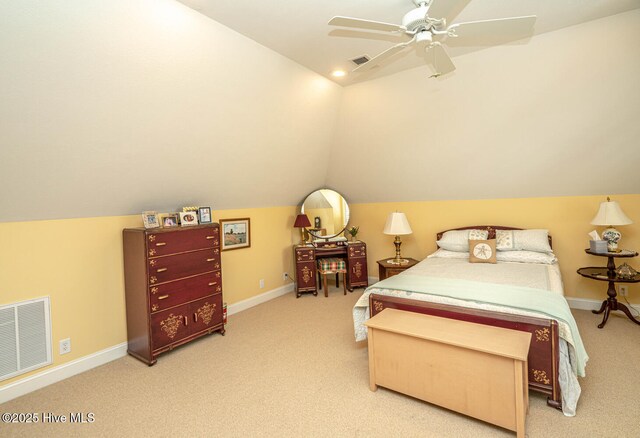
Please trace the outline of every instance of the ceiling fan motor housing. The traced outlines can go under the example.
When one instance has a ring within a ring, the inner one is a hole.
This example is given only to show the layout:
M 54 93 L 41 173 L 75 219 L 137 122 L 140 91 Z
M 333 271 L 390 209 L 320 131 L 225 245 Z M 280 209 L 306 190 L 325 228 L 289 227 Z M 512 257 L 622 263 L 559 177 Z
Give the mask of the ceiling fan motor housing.
M 427 5 L 423 5 L 409 12 L 403 17 L 402 22 L 403 26 L 409 31 L 413 32 L 419 30 L 420 28 L 429 29 L 430 23 L 426 19 L 429 7 Z

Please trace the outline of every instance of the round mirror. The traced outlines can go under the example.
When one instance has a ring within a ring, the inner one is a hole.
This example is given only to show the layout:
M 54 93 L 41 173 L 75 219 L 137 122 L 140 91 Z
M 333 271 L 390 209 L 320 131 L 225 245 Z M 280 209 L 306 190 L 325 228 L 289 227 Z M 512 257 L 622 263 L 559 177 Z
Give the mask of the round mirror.
M 335 191 L 328 189 L 321 189 L 313 192 L 307 196 L 303 203 L 301 210 L 301 214 L 306 214 L 311 223 L 311 227 L 306 229 L 313 237 L 324 239 L 329 239 L 338 236 L 345 230 L 349 220 L 349 207 L 343 196 Z

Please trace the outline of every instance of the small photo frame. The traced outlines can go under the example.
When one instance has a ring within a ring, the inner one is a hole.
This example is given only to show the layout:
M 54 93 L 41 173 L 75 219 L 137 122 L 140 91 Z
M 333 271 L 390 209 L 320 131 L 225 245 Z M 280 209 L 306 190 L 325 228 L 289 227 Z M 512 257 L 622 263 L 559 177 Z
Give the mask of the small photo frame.
M 240 218 L 238 219 L 223 219 L 219 220 L 222 237 L 222 245 L 221 247 L 222 251 L 246 248 L 251 247 L 250 234 L 250 218 Z
M 177 213 L 171 213 L 167 214 L 161 215 L 161 219 L 162 227 L 164 228 L 177 227 L 179 224 L 179 214 Z
M 211 223 L 212 221 L 211 211 L 211 207 L 199 207 L 198 210 L 198 216 L 199 222 L 200 224 L 204 224 Z
M 143 212 L 142 213 L 143 223 L 145 228 L 147 229 L 160 227 L 160 220 L 158 214 L 154 211 L 145 211 Z
M 193 211 L 187 211 L 185 212 L 180 212 L 180 222 L 181 226 L 187 226 L 198 225 L 198 217 L 197 212 Z

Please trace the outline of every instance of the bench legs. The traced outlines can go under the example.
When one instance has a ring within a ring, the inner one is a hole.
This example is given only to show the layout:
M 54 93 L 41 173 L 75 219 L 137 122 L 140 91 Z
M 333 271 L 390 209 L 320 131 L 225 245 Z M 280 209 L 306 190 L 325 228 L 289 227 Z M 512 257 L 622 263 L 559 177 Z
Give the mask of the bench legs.
M 324 293 L 325 297 L 328 297 L 327 276 L 332 274 L 335 272 L 329 272 L 327 273 L 319 273 L 322 277 L 321 289 L 324 288 Z M 342 281 L 343 285 L 344 295 L 346 295 L 346 272 L 339 272 L 334 274 L 336 274 L 336 287 L 339 287 L 339 274 L 342 274 Z

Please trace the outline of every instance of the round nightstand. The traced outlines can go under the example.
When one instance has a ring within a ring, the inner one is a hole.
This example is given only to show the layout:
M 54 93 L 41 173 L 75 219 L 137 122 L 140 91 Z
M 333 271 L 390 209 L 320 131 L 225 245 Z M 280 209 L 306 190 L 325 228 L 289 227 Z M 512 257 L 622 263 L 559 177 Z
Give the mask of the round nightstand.
M 597 328 L 603 328 L 607 321 L 611 310 L 619 310 L 623 312 L 634 322 L 640 326 L 640 321 L 634 318 L 627 306 L 617 301 L 615 283 L 636 283 L 640 282 L 640 275 L 636 275 L 631 278 L 619 278 L 616 273 L 615 258 L 628 258 L 638 256 L 638 253 L 633 251 L 623 251 L 619 253 L 608 252 L 604 253 L 598 253 L 594 252 L 589 249 L 585 249 L 585 252 L 591 255 L 603 257 L 608 257 L 607 267 L 584 267 L 577 270 L 578 274 L 590 279 L 609 282 L 607 292 L 608 298 L 603 301 L 601 307 L 598 311 L 592 310 L 594 314 L 605 313 L 602 321 Z

